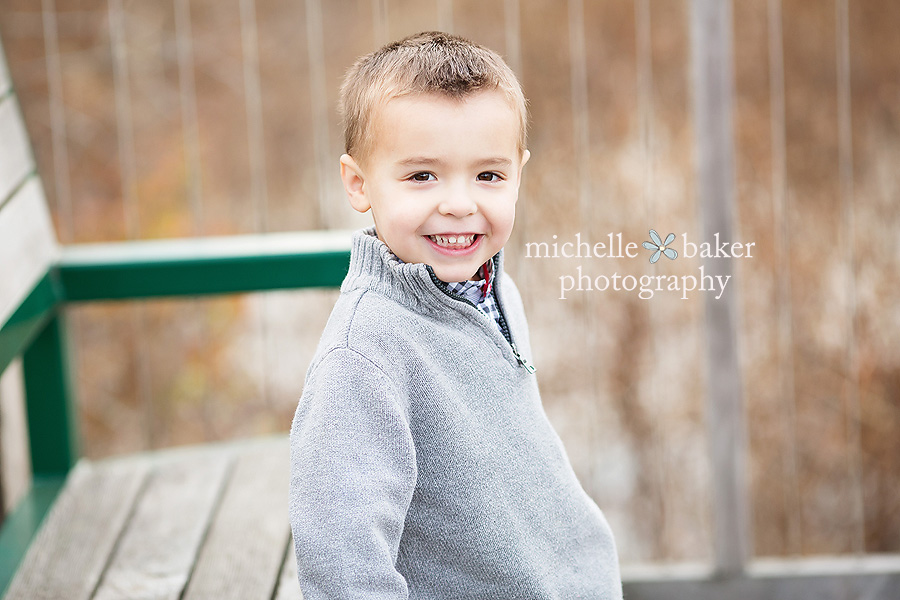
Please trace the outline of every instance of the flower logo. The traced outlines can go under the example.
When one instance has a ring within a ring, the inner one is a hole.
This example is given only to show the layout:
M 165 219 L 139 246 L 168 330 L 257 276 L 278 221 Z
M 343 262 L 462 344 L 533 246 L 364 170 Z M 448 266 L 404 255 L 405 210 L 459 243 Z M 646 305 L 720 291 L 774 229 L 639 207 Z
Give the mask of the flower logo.
M 651 264 L 658 261 L 662 253 L 668 258 L 674 260 L 678 254 L 674 249 L 668 247 L 676 238 L 675 233 L 670 233 L 663 242 L 658 234 L 654 229 L 648 231 L 653 242 L 645 241 L 642 243 L 643 247 L 649 250 L 655 250 L 649 261 Z

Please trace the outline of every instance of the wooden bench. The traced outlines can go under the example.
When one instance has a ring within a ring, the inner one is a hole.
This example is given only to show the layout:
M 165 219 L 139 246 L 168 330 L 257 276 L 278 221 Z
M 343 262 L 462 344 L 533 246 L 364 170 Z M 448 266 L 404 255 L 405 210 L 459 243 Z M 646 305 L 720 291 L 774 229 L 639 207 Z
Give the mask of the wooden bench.
M 0 593 L 11 599 L 165 598 L 266 599 L 300 598 L 287 514 L 288 464 L 287 436 L 162 451 L 92 462 L 78 458 L 78 437 L 66 355 L 64 306 L 68 303 L 338 286 L 345 275 L 349 257 L 350 233 L 324 232 L 87 245 L 67 247 L 58 245 L 15 95 L 0 50 L 0 374 L 12 364 L 21 365 L 32 476 L 30 487 L 5 519 L 0 534 Z
M 6 599 L 36 599 L 225 598 L 295 599 L 301 597 L 286 511 L 288 456 L 286 438 L 273 439 L 158 452 L 96 462 L 80 461 L 69 476 L 9 587 Z

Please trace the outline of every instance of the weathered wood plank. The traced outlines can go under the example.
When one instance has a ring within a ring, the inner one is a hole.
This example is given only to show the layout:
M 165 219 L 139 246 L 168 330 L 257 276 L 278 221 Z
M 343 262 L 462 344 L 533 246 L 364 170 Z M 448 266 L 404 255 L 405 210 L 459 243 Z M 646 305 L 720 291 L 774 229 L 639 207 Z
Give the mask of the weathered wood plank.
M 708 295 L 705 303 L 706 319 L 707 420 L 713 476 L 714 562 L 719 573 L 741 572 L 749 554 L 750 545 L 750 525 L 746 476 L 746 448 L 741 391 L 742 387 L 737 349 L 739 345 L 737 326 L 738 316 L 737 295 L 729 294 L 717 300 Z M 697 149 L 696 154 L 697 181 L 704 238 L 711 241 L 717 235 L 727 241 L 733 240 L 735 231 L 734 142 L 732 119 L 733 91 L 731 1 L 692 0 L 692 62 L 694 78 L 694 108 Z M 705 272 L 717 277 L 733 276 L 733 261 L 705 258 Z
M 280 574 L 289 533 L 287 510 L 288 466 L 288 451 L 286 438 L 249 445 L 240 450 L 234 470 L 197 562 L 184 599 L 249 600 L 271 598 Z
M 233 458 L 231 453 L 213 448 L 209 449 L 193 449 L 170 454 L 156 464 L 147 485 L 120 541 L 94 597 L 95 600 L 119 600 L 140 599 L 178 600 L 188 581 L 197 555 L 223 487 Z
M 303 596 L 299 584 L 295 551 L 292 538 L 290 538 L 288 543 L 287 550 L 280 575 L 277 593 L 275 600 L 303 600 Z
M 69 600 L 86 600 L 91 597 L 148 473 L 148 461 L 139 459 L 131 459 L 96 465 L 85 462 L 79 463 L 71 473 L 65 487 L 37 535 L 10 587 L 5 600 L 54 600 L 62 598 Z
M 4 323 L 45 273 L 57 255 L 56 239 L 40 181 L 35 177 L 31 177 L 4 206 L 0 207 L 0 279 L 0 324 Z M 6 168 L 0 149 L 0 173 Z M 4 140 L 4 133 L 0 130 L 0 140 Z
M 34 168 L 32 153 L 18 104 L 14 96 L 8 96 L 0 101 L 0 210 L 3 204 Z

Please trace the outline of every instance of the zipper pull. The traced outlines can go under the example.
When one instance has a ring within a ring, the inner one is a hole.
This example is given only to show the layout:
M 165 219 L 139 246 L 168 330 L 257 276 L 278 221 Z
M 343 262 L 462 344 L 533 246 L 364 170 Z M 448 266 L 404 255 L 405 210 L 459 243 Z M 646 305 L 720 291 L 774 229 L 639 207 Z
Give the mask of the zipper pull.
M 536 368 L 532 365 L 519 353 L 515 344 L 511 344 L 512 351 L 519 364 L 524 367 L 529 374 L 535 374 Z

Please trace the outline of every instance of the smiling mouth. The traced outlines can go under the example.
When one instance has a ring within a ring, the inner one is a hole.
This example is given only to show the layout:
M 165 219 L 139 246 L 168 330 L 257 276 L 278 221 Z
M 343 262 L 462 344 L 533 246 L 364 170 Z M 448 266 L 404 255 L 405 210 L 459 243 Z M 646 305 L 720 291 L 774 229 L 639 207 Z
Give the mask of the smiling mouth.
M 429 235 L 428 238 L 437 245 L 443 248 L 454 249 L 463 249 L 472 245 L 479 236 L 481 234 L 459 234 L 455 235 L 446 234 L 442 235 Z

